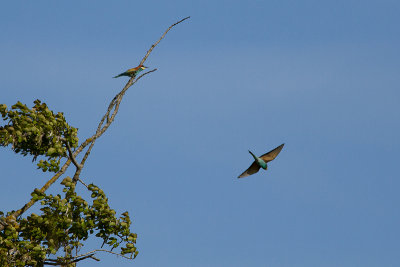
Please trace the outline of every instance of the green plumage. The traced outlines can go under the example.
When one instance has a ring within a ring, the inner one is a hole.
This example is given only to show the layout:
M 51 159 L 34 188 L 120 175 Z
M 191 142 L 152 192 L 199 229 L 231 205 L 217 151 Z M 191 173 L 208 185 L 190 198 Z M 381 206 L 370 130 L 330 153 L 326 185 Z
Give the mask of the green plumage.
M 249 152 L 253 157 L 260 167 L 264 169 L 267 169 L 267 163 L 263 160 L 261 158 L 257 157 L 250 151 Z
M 249 152 L 252 156 L 254 159 L 254 161 L 249 168 L 237 178 L 241 178 L 246 177 L 258 172 L 260 168 L 262 168 L 267 171 L 267 162 L 269 162 L 275 159 L 282 149 L 284 145 L 285 144 L 283 144 L 266 153 L 259 157 L 255 156 L 250 150 Z
M 134 68 L 129 69 L 126 71 L 112 78 L 117 78 L 123 76 L 133 77 L 137 75 L 138 73 L 147 68 L 148 67 L 142 66 L 144 65 L 140 65 Z

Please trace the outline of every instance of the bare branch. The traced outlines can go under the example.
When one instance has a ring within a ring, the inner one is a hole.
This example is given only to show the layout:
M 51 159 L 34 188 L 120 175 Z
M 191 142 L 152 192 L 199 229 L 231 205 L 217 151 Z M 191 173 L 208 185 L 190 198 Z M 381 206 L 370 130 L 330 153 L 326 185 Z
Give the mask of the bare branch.
M 99 261 L 101 260 L 97 258 L 92 255 L 92 256 L 89 257 L 97 261 Z
M 124 87 L 113 99 L 110 103 L 106 113 L 102 118 L 98 126 L 96 133 L 92 137 L 87 139 L 84 143 L 81 144 L 79 148 L 75 151 L 74 156 L 80 153 L 89 143 L 93 142 L 104 133 L 104 132 L 110 125 L 114 119 L 116 114 L 117 114 L 119 105 L 122 100 L 122 97 L 129 88 L 141 78 L 146 75 L 157 70 L 158 69 L 154 69 L 143 74 L 136 79 L 135 80 L 135 76 L 131 77 Z M 152 51 L 165 36 L 171 28 L 184 21 L 185 20 L 191 18 L 189 16 L 171 25 L 162 35 L 157 42 L 152 45 L 143 58 L 140 65 L 144 63 Z M 114 107 L 114 111 L 110 118 L 109 116 L 110 114 Z M 87 157 L 85 154 L 83 161 L 83 165 Z M 74 174 L 75 182 L 79 174 L 76 177 Z M 103 126 L 104 121 L 107 123 Z M 91 153 L 89 152 L 88 156 Z M 78 171 L 80 173 L 79 169 Z M 82 161 L 81 164 L 82 165 Z
M 76 167 L 77 169 L 81 169 L 82 167 L 83 166 L 79 165 L 75 158 L 73 154 L 70 146 L 68 142 L 69 141 L 65 141 L 66 146 L 69 154 L 69 158 L 71 159 L 73 163 Z
M 98 258 L 94 257 L 95 253 L 98 252 L 105 252 L 119 256 L 120 256 L 127 259 L 132 259 L 133 257 L 133 252 L 130 257 L 117 253 L 108 250 L 102 249 L 98 249 L 79 255 L 69 258 L 66 259 L 62 261 L 54 259 L 47 259 L 44 263 L 44 264 L 49 265 L 55 265 L 66 264 L 75 263 L 82 260 L 89 258 L 91 258 L 97 261 L 101 261 Z
M 95 255 L 94 254 L 97 252 L 105 252 L 119 256 L 120 256 L 127 259 L 132 259 L 133 257 L 132 255 L 129 257 L 126 256 L 118 253 L 113 252 L 108 250 L 102 249 L 98 249 L 94 250 L 84 254 L 76 256 L 73 258 L 85 256 L 89 254 Z
M 88 185 L 86 184 L 79 178 L 78 181 L 82 183 L 87 189 L 88 187 Z
M 134 84 L 144 76 L 153 72 L 158 69 L 154 69 L 139 76 L 137 79 L 133 80 L 135 77 L 131 78 L 121 91 L 113 98 L 106 113 L 99 124 L 98 128 L 96 132 L 90 139 L 91 141 L 86 144 L 87 145 L 91 143 L 82 160 L 80 164 L 83 167 L 87 159 L 90 154 L 95 142 L 108 128 L 114 120 L 117 113 L 119 109 L 119 106 L 126 91 Z M 75 173 L 73 177 L 73 181 L 77 181 L 81 172 L 82 168 L 79 168 Z M 107 122 L 102 128 L 102 125 L 107 116 Z M 78 148 L 77 152 L 82 146 L 86 143 L 84 143 Z M 110 111 L 113 111 L 110 117 L 109 118 Z
M 94 257 L 94 253 L 91 254 L 89 253 L 71 258 L 72 260 L 68 259 L 62 260 L 48 259 L 43 263 L 46 265 L 62 265 L 79 262 L 79 261 L 84 260 L 88 258 L 91 258 L 97 261 L 99 261 L 100 260 Z M 91 255 L 88 255 L 89 254 Z
M 145 62 L 152 51 L 165 36 L 171 28 L 184 21 L 190 18 L 190 16 L 187 17 L 171 25 L 164 33 L 159 39 L 156 43 L 153 44 L 147 52 L 143 59 L 142 60 L 139 65 L 141 65 Z
M 140 79 L 144 76 L 157 70 L 158 69 L 154 69 L 143 74 L 136 79 L 136 76 L 131 77 L 124 87 L 113 99 L 110 103 L 106 113 L 102 118 L 94 135 L 83 142 L 73 153 L 67 143 L 67 148 L 69 153 L 69 157 L 68 159 L 57 173 L 48 181 L 45 184 L 40 190 L 43 194 L 59 177 L 65 173 L 69 166 L 72 161 L 77 168 L 77 169 L 73 179 L 75 182 L 79 180 L 79 175 L 84 165 L 87 158 L 90 154 L 92 148 L 97 138 L 98 138 L 106 131 L 113 121 L 115 117 L 118 112 L 119 106 L 126 91 L 134 84 Z M 171 28 L 191 17 L 187 17 L 171 25 L 163 34 L 156 43 L 152 45 L 143 58 L 140 64 L 142 64 L 145 62 L 152 51 L 165 36 Z M 36 200 L 32 199 L 27 203 L 20 209 L 14 212 L 11 216 L 13 216 L 16 218 L 20 216 L 27 210 L 35 204 Z M 76 156 L 81 153 L 83 149 L 87 147 L 90 143 L 90 146 L 84 157 L 79 165 L 76 160 Z M 6 227 L 2 221 L 0 224 L 0 232 Z M 117 254 L 112 252 L 104 250 L 97 250 L 99 251 L 103 251 L 115 254 Z M 103 127 L 103 125 L 106 120 L 106 123 Z M 122 256 L 126 258 L 125 256 L 121 255 Z M 111 111 L 112 113 L 110 117 Z

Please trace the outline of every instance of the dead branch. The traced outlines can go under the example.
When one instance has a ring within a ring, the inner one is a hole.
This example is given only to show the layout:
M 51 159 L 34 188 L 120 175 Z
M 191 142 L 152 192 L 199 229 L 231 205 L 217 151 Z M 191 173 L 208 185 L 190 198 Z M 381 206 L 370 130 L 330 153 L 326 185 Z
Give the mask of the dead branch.
M 77 168 L 77 169 L 74 175 L 73 180 L 77 182 L 82 169 L 86 161 L 97 138 L 99 138 L 108 128 L 114 120 L 118 112 L 119 106 L 126 91 L 134 84 L 140 79 L 144 76 L 153 72 L 158 69 L 154 69 L 143 74 L 137 78 L 132 76 L 123 88 L 113 99 L 110 103 L 108 108 L 105 114 L 101 119 L 95 134 L 91 137 L 87 139 L 73 152 L 67 147 L 68 151 L 70 154 L 68 159 L 61 168 L 40 190 L 41 192 L 45 192 L 59 177 L 65 173 L 69 166 L 72 161 Z M 152 45 L 143 58 L 140 64 L 142 64 L 145 62 L 152 51 L 165 36 L 171 28 L 191 17 L 187 17 L 171 25 L 163 34 L 156 43 Z M 13 216 L 16 218 L 20 216 L 33 205 L 36 201 L 32 199 L 27 203 L 20 209 L 14 212 L 11 216 Z M 80 164 L 76 161 L 76 157 L 90 144 L 89 148 L 86 152 Z M 0 223 L 0 231 L 4 229 L 4 225 Z

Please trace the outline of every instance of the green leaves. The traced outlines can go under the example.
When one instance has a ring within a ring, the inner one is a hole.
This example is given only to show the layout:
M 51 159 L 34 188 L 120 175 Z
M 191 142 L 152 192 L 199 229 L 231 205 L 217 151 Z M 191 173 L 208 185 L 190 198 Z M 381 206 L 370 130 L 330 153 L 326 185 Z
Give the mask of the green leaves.
M 115 217 L 116 212 L 109 207 L 105 193 L 98 187 L 92 184 L 87 187 L 92 193 L 93 203 L 91 213 L 91 217 L 93 220 L 95 229 L 98 230 L 96 236 L 102 238 L 105 244 L 109 245 L 112 249 L 116 248 L 125 243 L 125 247 L 121 247 L 121 255 L 132 254 L 137 250 L 135 246 L 137 235 L 130 232 L 131 221 L 128 212 L 123 213 L 119 219 Z
M 11 219 L 10 213 L 12 212 L 8 213 L 6 218 L 2 217 L 5 223 L 6 222 L 4 230 L 0 232 L 0 266 L 24 266 L 28 265 L 32 266 L 36 266 L 40 263 L 42 263 L 46 255 L 45 251 L 40 244 L 34 240 L 31 242 L 20 238 L 21 229 L 19 221 L 15 221 Z M 3 216 L 4 214 L 0 211 L 0 215 Z
M 0 266 L 41 266 L 49 261 L 67 265 L 74 259 L 72 251 L 78 252 L 88 238 L 92 235 L 102 239 L 103 245 L 108 246 L 109 250 L 120 248 L 120 254 L 132 259 L 138 255 L 136 244 L 137 235 L 130 231 L 131 222 L 128 212 L 122 213 L 120 217 L 116 217 L 116 212 L 109 206 L 107 197 L 104 191 L 94 184 L 88 186 L 88 200 L 78 195 L 76 191 L 76 181 L 67 176 L 61 183 L 64 187 L 61 194 L 52 195 L 44 193 L 45 189 L 35 189 L 31 194 L 33 202 L 40 206 L 40 212 L 33 213 L 25 218 L 15 218 L 19 212 L 11 211 L 5 215 L 0 210 L 0 222 L 1 226 L 0 237 Z M 44 156 L 36 165 L 43 171 L 58 172 L 60 168 L 60 160 L 68 156 L 68 147 L 73 149 L 78 147 L 77 129 L 69 125 L 62 113 L 55 113 L 49 109 L 45 103 L 35 99 L 33 108 L 29 108 L 24 104 L 18 102 L 9 109 L 5 104 L 0 104 L 0 113 L 3 123 L 0 127 L 0 146 L 11 146 L 14 152 L 24 156 L 31 155 L 35 161 L 38 156 Z M 49 259 L 49 255 L 66 255 L 65 257 L 59 256 L 55 259 Z M 64 250 L 63 254 L 60 250 Z
M 0 146 L 7 146 L 11 144 L 14 151 L 25 156 L 32 155 L 34 160 L 39 156 L 45 156 L 48 160 L 42 160 L 36 165 L 43 171 L 57 172 L 59 169 L 60 159 L 67 156 L 66 141 L 73 148 L 78 147 L 77 129 L 68 125 L 63 113 L 54 114 L 47 106 L 39 100 L 35 100 L 33 108 L 30 109 L 19 101 L 8 110 L 6 104 L 0 104 L 0 113 L 6 125 L 0 127 Z
M 0 211 L 0 220 L 8 220 L 5 229 L 0 232 L 0 266 L 8 266 L 4 262 L 17 262 L 16 266 L 34 265 L 45 261 L 50 255 L 54 255 L 62 248 L 69 251 L 82 247 L 90 235 L 95 233 L 111 250 L 121 247 L 121 255 L 130 254 L 133 259 L 138 253 L 135 246 L 137 235 L 130 232 L 131 221 L 128 212 L 123 212 L 118 219 L 116 213 L 108 204 L 108 200 L 103 190 L 91 183 L 88 187 L 92 199 L 91 204 L 75 192 L 75 184 L 70 177 L 65 177 L 61 183 L 64 187 L 64 195 L 47 195 L 36 188 L 31 194 L 32 198 L 41 203 L 40 214 L 33 213 L 26 218 L 16 219 L 12 217 L 4 217 Z M 10 251 L 18 252 L 10 255 Z M 65 261 L 69 261 L 65 257 L 61 257 Z

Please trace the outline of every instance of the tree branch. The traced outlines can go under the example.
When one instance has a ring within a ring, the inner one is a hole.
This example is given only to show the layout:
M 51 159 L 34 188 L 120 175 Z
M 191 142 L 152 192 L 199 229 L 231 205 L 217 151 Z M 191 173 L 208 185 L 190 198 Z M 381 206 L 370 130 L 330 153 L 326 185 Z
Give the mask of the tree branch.
M 56 265 L 54 266 L 62 265 L 60 266 L 67 265 L 73 263 L 80 262 L 78 261 L 84 260 L 88 258 L 91 258 L 97 261 L 99 261 L 100 260 L 94 257 L 94 253 L 91 254 L 89 253 L 71 258 L 75 260 L 70 261 L 68 258 L 68 260 L 64 260 L 46 259 L 48 260 L 44 261 L 44 265 Z M 76 259 L 74 259 L 75 257 Z
M 91 137 L 87 139 L 72 153 L 71 149 L 67 147 L 68 151 L 70 155 L 68 159 L 61 168 L 40 190 L 43 194 L 59 177 L 65 173 L 69 166 L 72 161 L 77 168 L 73 178 L 75 182 L 79 180 L 79 175 L 85 163 L 87 158 L 90 154 L 92 148 L 97 138 L 98 138 L 106 131 L 113 121 L 115 117 L 118 112 L 119 106 L 126 91 L 134 84 L 140 79 L 144 76 L 157 70 L 158 69 L 154 69 L 143 74 L 136 79 L 136 77 L 131 77 L 124 87 L 113 99 L 110 103 L 106 113 L 102 118 L 99 124 L 95 134 Z M 143 58 L 140 64 L 142 64 L 145 62 L 152 51 L 165 36 L 171 28 L 191 17 L 187 17 L 171 25 L 163 34 L 156 43 L 152 45 Z M 13 216 L 16 218 L 20 216 L 27 210 L 34 205 L 37 200 L 32 199 L 27 203 L 20 209 L 14 212 L 11 216 Z M 82 160 L 80 166 L 75 160 L 77 155 L 81 153 L 84 148 L 90 144 L 90 146 L 83 159 Z M 0 225 L 0 231 L 2 231 L 5 227 L 2 222 Z M 111 117 L 109 116 L 112 110 L 113 110 Z M 106 124 L 103 126 L 105 120 Z M 106 251 L 104 250 L 97 250 L 100 251 Z
M 93 255 L 97 252 L 105 252 L 119 256 L 120 256 L 127 259 L 132 259 L 133 257 L 132 255 L 129 257 L 126 256 L 118 253 L 113 252 L 108 250 L 102 249 L 98 249 L 91 251 L 87 253 L 73 257 L 73 258 L 85 256 L 91 254 Z
M 78 151 L 80 152 L 86 146 L 90 143 L 90 145 L 83 158 L 80 164 L 81 168 L 77 169 L 73 177 L 73 181 L 76 182 L 79 178 L 79 176 L 85 163 L 87 159 L 90 154 L 95 142 L 108 128 L 114 120 L 118 112 L 120 104 L 125 93 L 128 89 L 144 76 L 153 72 L 158 69 L 154 69 L 141 75 L 136 79 L 136 77 L 132 77 L 124 87 L 113 99 L 110 104 L 106 113 L 103 117 L 99 124 L 95 134 L 91 138 L 87 139 L 91 141 L 84 146 L 85 142 L 80 146 L 75 153 Z M 105 118 L 108 118 L 106 123 L 102 128 Z M 108 115 L 113 111 L 110 117 Z
M 46 191 L 62 174 L 64 174 L 71 162 L 71 161 L 69 158 L 64 164 L 58 173 L 51 178 L 40 190 L 42 193 Z M 33 205 L 36 201 L 32 199 L 27 203 L 20 209 L 14 212 L 11 216 L 13 216 L 16 218 L 20 216 Z M 0 230 L 1 232 L 4 228 L 4 226 L 2 225 L 0 225 Z
M 171 25 L 164 33 L 159 39 L 156 43 L 153 44 L 147 52 L 143 59 L 142 60 L 139 65 L 141 65 L 145 62 L 152 51 L 165 36 L 171 28 L 184 21 L 190 18 L 190 16 L 187 17 Z
M 101 261 L 93 256 L 96 254 L 94 253 L 99 252 L 105 252 L 119 256 L 120 256 L 127 259 L 132 259 L 133 257 L 133 252 L 130 257 L 117 253 L 108 250 L 102 249 L 98 249 L 79 255 L 69 258 L 66 259 L 62 261 L 54 259 L 48 259 L 43 263 L 46 265 L 55 265 L 66 264 L 75 263 L 82 260 L 89 258 L 91 258 L 97 261 Z
M 76 167 L 77 169 L 81 169 L 83 167 L 79 164 L 78 164 L 73 154 L 70 146 L 68 142 L 69 141 L 65 141 L 66 146 L 69 154 L 69 157 L 73 163 Z

